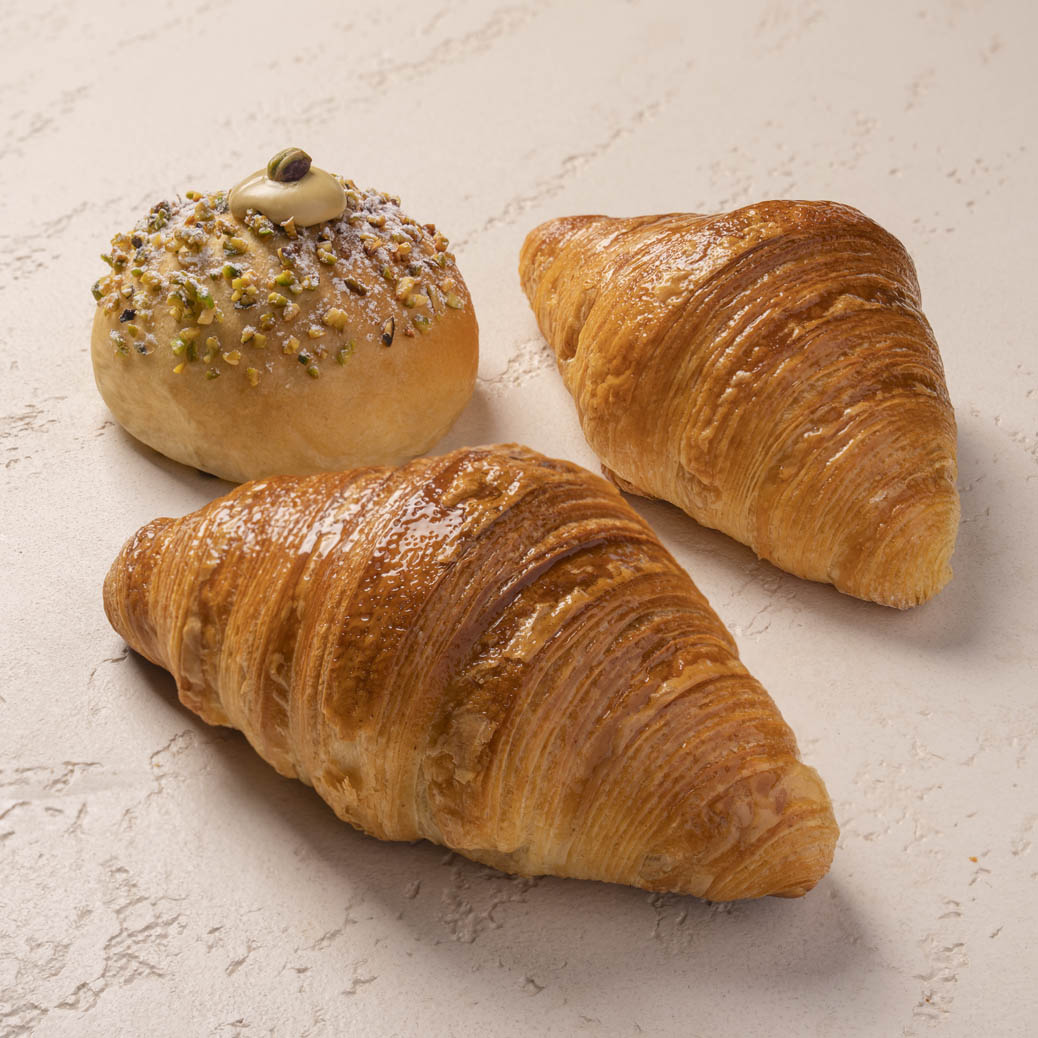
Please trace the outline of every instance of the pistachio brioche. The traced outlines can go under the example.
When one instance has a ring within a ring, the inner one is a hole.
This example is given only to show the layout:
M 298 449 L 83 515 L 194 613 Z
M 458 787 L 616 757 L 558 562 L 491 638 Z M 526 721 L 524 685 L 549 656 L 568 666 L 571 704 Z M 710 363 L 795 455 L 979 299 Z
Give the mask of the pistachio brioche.
M 93 286 L 97 307 L 91 342 L 96 384 L 114 416 L 133 436 L 173 459 L 236 482 L 278 473 L 302 474 L 369 464 L 395 464 L 428 450 L 443 434 L 466 404 L 474 385 L 478 356 L 478 329 L 471 301 L 445 237 L 431 224 L 421 225 L 401 210 L 399 199 L 310 167 L 309 159 L 285 162 L 283 153 L 241 185 L 240 197 L 268 208 L 279 222 L 221 192 L 157 203 L 131 233 L 117 234 L 105 259 L 112 270 Z M 342 198 L 338 214 L 310 223 L 336 197 Z M 258 178 L 267 193 L 253 191 Z

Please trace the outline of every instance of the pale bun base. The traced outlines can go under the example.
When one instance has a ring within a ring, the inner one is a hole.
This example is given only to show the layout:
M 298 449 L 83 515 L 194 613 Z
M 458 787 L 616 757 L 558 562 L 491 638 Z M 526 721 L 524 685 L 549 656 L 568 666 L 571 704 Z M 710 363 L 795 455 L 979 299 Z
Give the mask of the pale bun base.
M 115 353 L 109 335 L 118 322 L 98 309 L 92 331 L 92 360 L 97 387 L 116 420 L 134 437 L 170 458 L 236 483 L 277 474 L 304 474 L 372 465 L 396 465 L 429 449 L 443 435 L 464 408 L 473 391 L 478 363 L 478 332 L 471 309 L 413 339 L 398 334 L 390 347 L 384 346 L 377 334 L 353 335 L 355 349 L 342 366 L 326 359 L 316 380 L 281 359 L 254 386 L 238 372 L 207 381 L 204 364 L 192 364 L 178 375 L 166 356 Z M 244 347 L 240 367 L 259 362 L 261 353 Z M 177 329 L 171 320 L 169 335 Z

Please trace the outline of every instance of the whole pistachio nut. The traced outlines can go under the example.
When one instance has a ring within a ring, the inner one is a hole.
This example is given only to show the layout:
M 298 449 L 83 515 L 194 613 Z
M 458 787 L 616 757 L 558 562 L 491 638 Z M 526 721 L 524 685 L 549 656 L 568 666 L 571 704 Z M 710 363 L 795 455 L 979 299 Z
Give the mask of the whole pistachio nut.
M 311 156 L 301 149 L 292 147 L 284 149 L 272 157 L 267 165 L 267 176 L 272 180 L 284 183 L 297 181 L 303 178 L 310 169 L 312 161 Z

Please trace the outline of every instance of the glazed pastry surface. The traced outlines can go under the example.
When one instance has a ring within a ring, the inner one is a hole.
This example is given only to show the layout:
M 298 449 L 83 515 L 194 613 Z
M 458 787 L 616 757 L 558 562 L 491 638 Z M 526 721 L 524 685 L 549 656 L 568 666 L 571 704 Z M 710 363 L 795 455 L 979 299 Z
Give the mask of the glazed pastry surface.
M 341 819 L 383 840 L 427 839 L 509 872 L 589 878 L 722 900 L 806 893 L 828 869 L 838 833 L 829 798 L 817 772 L 799 762 L 795 738 L 766 692 L 742 665 L 730 635 L 690 579 L 611 484 L 572 464 L 549 459 L 520 446 L 465 449 L 403 466 L 251 482 L 183 519 L 156 519 L 127 542 L 105 581 L 104 604 L 111 623 L 135 650 L 174 674 L 182 702 L 210 723 L 235 726 L 277 771 L 312 785 Z
M 593 216 L 553 219 L 529 233 L 520 256 L 520 279 L 574 401 L 586 436 L 610 477 L 624 490 L 673 502 L 698 521 L 748 544 L 758 555 L 799 576 L 831 583 L 848 594 L 904 609 L 926 600 L 947 584 L 960 514 L 956 482 L 956 428 L 937 345 L 923 312 L 914 265 L 901 243 L 851 207 L 830 202 L 768 201 L 719 215 L 675 214 L 624 219 Z

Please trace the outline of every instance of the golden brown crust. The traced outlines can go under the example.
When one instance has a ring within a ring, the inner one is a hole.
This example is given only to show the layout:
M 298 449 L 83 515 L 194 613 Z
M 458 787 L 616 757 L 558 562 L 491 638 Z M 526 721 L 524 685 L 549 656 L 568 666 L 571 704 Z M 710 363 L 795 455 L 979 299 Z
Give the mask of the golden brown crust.
M 279 772 L 311 783 L 342 819 L 384 840 L 428 839 L 511 872 L 592 878 L 719 899 L 803 894 L 828 870 L 837 834 L 828 796 L 816 773 L 799 762 L 794 737 L 765 691 L 740 663 L 731 637 L 692 582 L 612 486 L 576 466 L 508 445 L 462 450 L 402 467 L 253 482 L 181 520 L 156 519 L 127 543 L 104 583 L 105 609 L 115 629 L 139 652 L 174 673 L 183 702 L 211 723 L 235 725 Z
M 914 266 L 900 243 L 862 213 L 837 203 L 770 201 L 714 216 L 679 214 L 622 219 L 594 216 L 553 220 L 529 233 L 520 256 L 521 281 L 574 400 L 588 442 L 623 489 L 672 501 L 704 525 L 724 531 L 791 573 L 832 584 L 848 594 L 903 608 L 926 600 L 948 582 L 959 514 L 956 480 L 955 424 L 937 345 L 922 311 Z
M 448 428 L 472 394 L 478 360 L 478 331 L 470 297 L 443 236 L 403 214 L 396 199 L 345 182 L 348 208 L 341 218 L 303 229 L 282 229 L 256 213 L 237 221 L 221 194 L 160 203 L 130 235 L 116 235 L 108 258 L 113 272 L 94 285 L 98 306 L 91 338 L 96 383 L 114 416 L 132 435 L 174 459 L 237 482 L 282 472 L 305 473 L 366 464 L 396 464 L 428 449 Z

